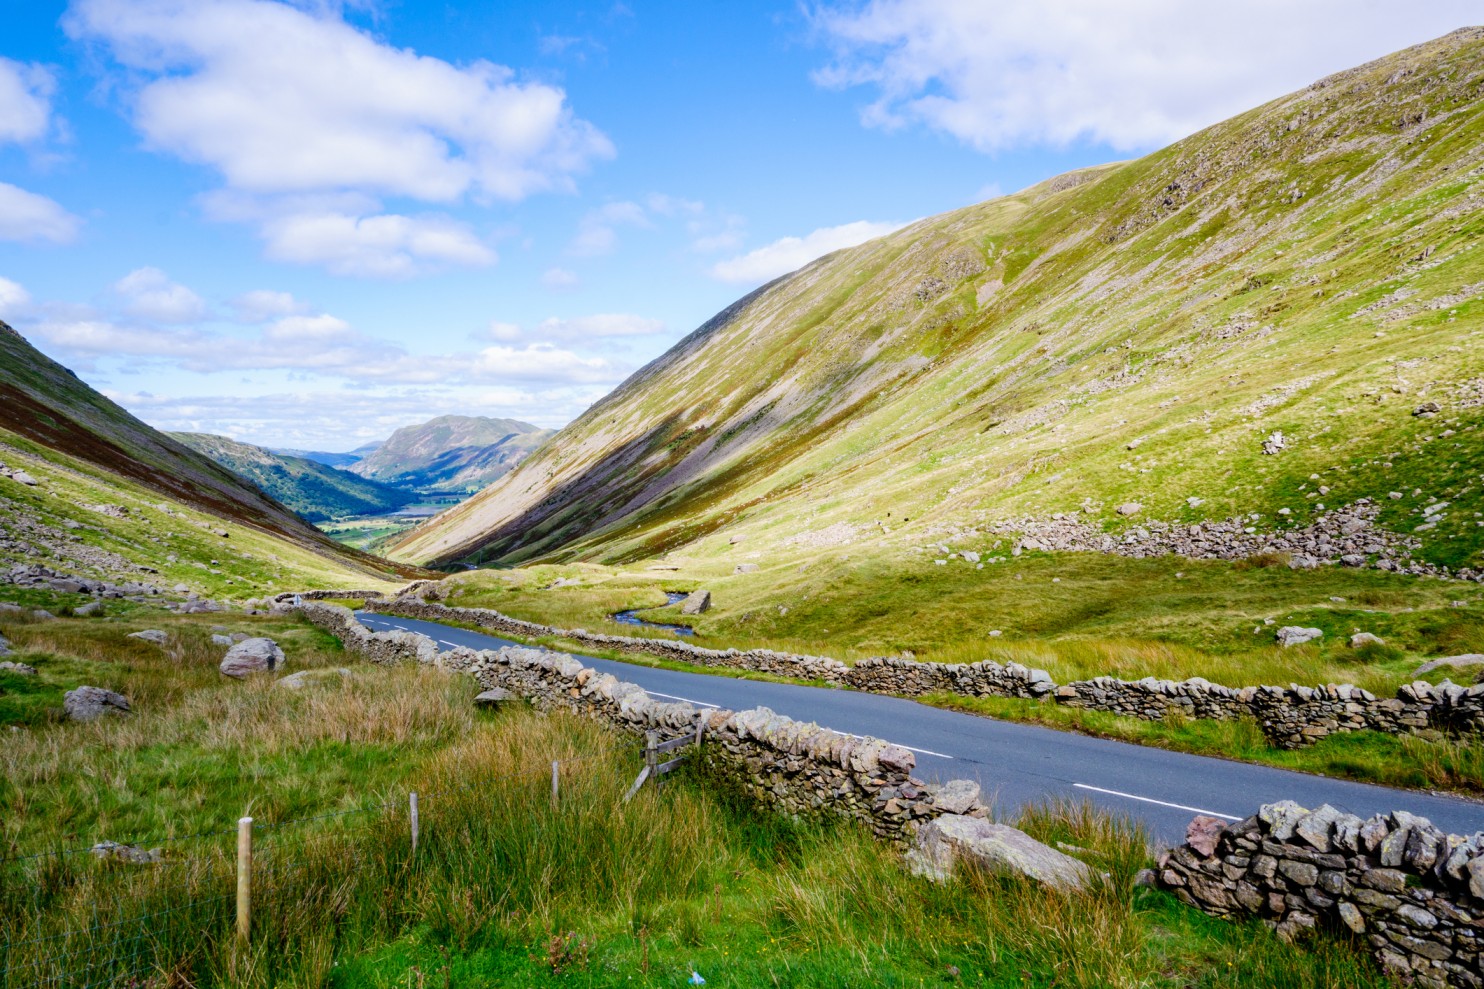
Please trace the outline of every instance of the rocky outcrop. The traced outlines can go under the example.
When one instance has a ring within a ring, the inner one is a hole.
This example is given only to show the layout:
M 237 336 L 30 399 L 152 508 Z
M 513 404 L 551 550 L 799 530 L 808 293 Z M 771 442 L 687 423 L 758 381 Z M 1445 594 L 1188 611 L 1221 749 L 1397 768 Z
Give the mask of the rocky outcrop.
M 1365 940 L 1383 969 L 1401 980 L 1434 988 L 1484 986 L 1484 832 L 1470 836 L 1446 835 L 1425 819 L 1400 811 L 1364 820 L 1326 805 L 1311 811 L 1289 801 L 1265 806 L 1255 815 L 1233 826 L 1212 818 L 1196 818 L 1187 843 L 1167 854 L 1160 863 L 1159 883 L 1187 904 L 1217 916 L 1257 916 L 1287 939 L 1322 925 L 1348 931 Z
M 90 722 L 106 715 L 121 715 L 130 713 L 130 705 L 125 697 L 115 692 L 91 686 L 81 686 L 64 694 L 63 707 L 66 714 L 71 720 L 81 722 Z
M 933 819 L 918 830 L 916 847 L 907 855 L 913 872 L 941 881 L 951 876 L 957 863 L 967 862 L 990 871 L 1022 875 L 1054 889 L 1066 892 L 1085 889 L 1092 874 L 1085 864 L 1032 838 L 1018 829 L 979 818 L 946 813 Z
M 987 530 L 997 535 L 1019 536 L 1030 548 L 1055 552 L 1097 552 L 1136 558 L 1176 555 L 1204 560 L 1238 560 L 1280 553 L 1293 568 L 1311 568 L 1326 564 L 1367 567 L 1415 575 L 1449 576 L 1469 580 L 1484 580 L 1484 571 L 1466 567 L 1455 571 L 1415 560 L 1414 554 L 1422 545 L 1418 538 L 1381 529 L 1376 523 L 1380 508 L 1370 499 L 1364 498 L 1319 514 L 1305 527 L 1259 529 L 1260 515 L 1248 515 L 1189 524 L 1151 520 L 1133 525 L 1118 534 L 1106 532 L 1095 517 L 1072 512 L 987 522 Z M 1129 517 L 1143 507 L 1132 503 L 1117 507 L 1118 514 Z
M 700 589 L 690 593 L 681 603 L 681 613 L 685 615 L 697 615 L 709 610 L 711 603 L 711 595 L 708 590 Z

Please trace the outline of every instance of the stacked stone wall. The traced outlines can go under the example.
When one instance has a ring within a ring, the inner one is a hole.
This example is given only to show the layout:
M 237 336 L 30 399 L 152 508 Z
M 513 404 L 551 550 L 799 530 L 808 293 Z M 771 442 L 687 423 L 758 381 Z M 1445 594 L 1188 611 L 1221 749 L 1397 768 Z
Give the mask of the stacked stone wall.
M 1484 832 L 1468 836 L 1445 834 L 1425 819 L 1400 811 L 1364 820 L 1326 805 L 1312 812 L 1289 801 L 1263 807 L 1258 814 L 1230 827 L 1211 817 L 1193 821 L 1187 843 L 1167 854 L 1160 863 L 1159 882 L 1186 903 L 1216 916 L 1258 916 L 1290 940 L 1318 926 L 1347 931 L 1364 940 L 1383 969 L 1406 982 L 1431 987 L 1484 988 Z
M 938 664 L 900 658 L 870 658 L 849 666 L 834 659 L 766 650 L 709 649 L 681 641 L 593 633 L 580 629 L 561 629 L 510 617 L 489 609 L 451 607 L 405 595 L 389 601 L 367 600 L 367 610 L 425 620 L 458 623 L 529 638 L 553 636 L 620 651 L 656 655 L 695 665 L 749 670 L 903 696 L 942 692 L 964 695 L 1047 699 L 1058 704 L 1149 720 L 1183 717 L 1220 720 L 1254 719 L 1271 743 L 1282 748 L 1301 748 L 1333 733 L 1362 730 L 1421 735 L 1484 733 L 1484 683 L 1467 686 L 1416 681 L 1399 689 L 1395 697 L 1383 698 L 1349 684 L 1228 687 L 1197 677 L 1178 682 L 1149 677 L 1135 681 L 1104 677 L 1058 685 L 1046 671 L 1011 663 Z
M 669 739 L 695 731 L 698 716 L 706 718 L 702 755 L 729 773 L 749 796 L 767 807 L 801 817 L 847 817 L 864 823 L 878 836 L 899 843 L 910 842 L 919 823 L 945 813 L 987 817 L 989 808 L 979 800 L 978 784 L 961 780 L 938 787 L 911 776 L 916 759 L 909 750 L 877 739 L 861 738 L 780 716 L 765 708 L 743 711 L 701 710 L 689 704 L 657 701 L 636 685 L 582 665 L 571 656 L 520 646 L 480 651 L 460 647 L 441 654 L 430 637 L 408 632 L 370 632 L 347 609 L 336 605 L 307 602 L 293 610 L 342 640 L 347 650 L 380 664 L 413 661 L 468 675 L 485 688 L 501 687 L 544 710 L 563 709 L 639 735 L 652 730 Z

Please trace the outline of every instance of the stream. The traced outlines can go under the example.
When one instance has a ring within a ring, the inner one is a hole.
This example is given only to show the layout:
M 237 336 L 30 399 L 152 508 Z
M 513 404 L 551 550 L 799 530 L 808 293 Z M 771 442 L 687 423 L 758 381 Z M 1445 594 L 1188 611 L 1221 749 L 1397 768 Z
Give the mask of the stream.
M 643 608 L 613 613 L 610 618 L 615 621 L 622 624 L 645 627 L 670 631 L 683 636 L 694 636 L 694 629 L 684 625 L 652 622 L 639 617 L 639 613 L 655 609 L 651 608 Z M 685 599 L 687 595 L 682 592 L 666 592 L 667 606 L 675 604 Z

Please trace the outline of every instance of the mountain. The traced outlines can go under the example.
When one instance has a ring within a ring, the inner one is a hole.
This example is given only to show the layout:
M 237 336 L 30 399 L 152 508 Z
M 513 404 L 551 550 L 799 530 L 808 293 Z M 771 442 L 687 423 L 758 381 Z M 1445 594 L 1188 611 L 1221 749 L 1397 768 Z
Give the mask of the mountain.
M 363 458 L 354 452 L 342 453 L 319 451 L 312 451 L 284 448 L 268 448 L 269 453 L 280 456 L 304 459 L 332 468 L 343 468 Z
M 1138 160 L 1071 172 L 1011 195 L 920 221 L 887 237 L 822 258 L 736 302 L 610 393 L 504 478 L 404 537 L 392 553 L 413 561 L 584 559 L 626 562 L 673 551 L 720 556 L 735 535 L 753 549 L 848 546 L 906 526 L 921 536 L 965 526 L 1006 527 L 1057 520 L 1107 535 L 1106 547 L 1162 524 L 1235 520 L 1250 528 L 1304 526 L 1330 508 L 1367 499 L 1379 526 L 1417 542 L 1419 558 L 1450 567 L 1479 566 L 1484 530 L 1475 524 L 1484 454 L 1477 430 L 1484 401 L 1484 249 L 1484 29 L 1472 28 L 1329 77 Z M 1427 498 L 1453 510 L 1424 513 Z
M 173 438 L 251 482 L 310 522 L 351 515 L 362 515 L 392 511 L 417 501 L 417 494 L 378 483 L 306 458 L 286 455 L 217 435 L 196 433 L 170 433 Z
M 443 416 L 422 424 L 398 429 L 390 438 L 347 469 L 360 476 L 396 486 L 433 491 L 464 493 L 477 490 L 509 471 L 552 435 L 552 431 L 513 419 L 455 416 Z
M 392 579 L 408 570 L 338 545 L 252 484 L 129 414 L 31 346 L 19 333 L 0 321 L 0 479 L 0 559 L 58 562 L 79 573 L 154 572 L 197 588 L 226 593 L 270 586 L 279 579 L 307 586 Z

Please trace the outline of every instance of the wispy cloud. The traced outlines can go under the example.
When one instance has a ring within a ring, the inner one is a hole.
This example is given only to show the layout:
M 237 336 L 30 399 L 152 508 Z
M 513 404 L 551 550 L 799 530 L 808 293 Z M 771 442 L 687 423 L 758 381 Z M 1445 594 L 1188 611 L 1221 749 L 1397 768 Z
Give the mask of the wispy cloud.
M 710 268 L 712 276 L 724 282 L 757 284 L 793 271 L 826 254 L 885 235 L 902 227 L 901 223 L 857 221 L 853 223 L 818 229 L 802 237 L 785 237 L 747 253 L 717 263 Z
M 83 222 L 52 199 L 0 181 L 0 239 L 25 243 L 40 242 L 62 244 L 73 242 Z

